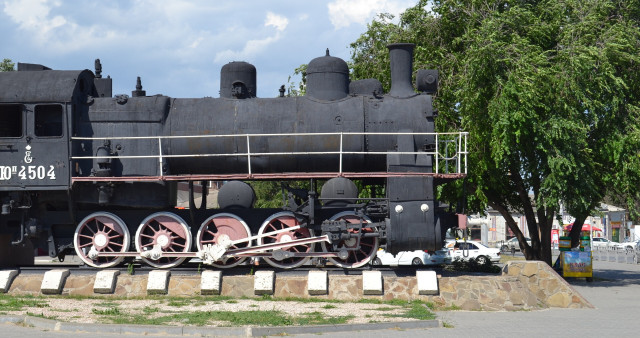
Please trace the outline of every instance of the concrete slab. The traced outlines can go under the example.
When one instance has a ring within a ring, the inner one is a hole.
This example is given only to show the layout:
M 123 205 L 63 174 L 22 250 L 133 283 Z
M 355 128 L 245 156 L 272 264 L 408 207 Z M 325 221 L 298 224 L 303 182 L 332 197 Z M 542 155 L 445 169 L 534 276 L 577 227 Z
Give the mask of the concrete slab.
M 274 293 L 275 279 L 275 271 L 256 271 L 254 278 L 254 295 L 271 295 Z
M 103 294 L 114 294 L 117 278 L 121 271 L 116 270 L 103 270 L 98 272 L 97 272 L 93 290 L 94 290 L 94 293 Z
M 382 278 L 381 271 L 363 271 L 362 275 L 363 295 L 383 295 L 383 282 Z
M 222 272 L 218 270 L 219 271 L 211 270 L 204 270 L 201 275 L 201 295 L 219 295 L 221 290 L 222 280 Z
M 68 269 L 56 269 L 45 272 L 41 285 L 41 294 L 61 294 L 67 277 L 71 274 Z
M 309 271 L 308 276 L 307 285 L 309 295 L 324 295 L 328 294 L 328 275 L 327 271 L 311 270 L 313 271 Z
M 18 270 L 1 270 L 0 273 L 0 293 L 4 293 L 8 292 L 12 282 L 13 282 L 14 278 L 19 274 Z
M 431 270 L 420 270 L 416 271 L 416 275 L 417 281 L 418 291 L 420 295 L 436 295 L 439 293 L 437 275 L 435 271 Z
M 167 294 L 168 292 L 169 279 L 171 272 L 167 270 L 154 270 L 149 272 L 147 284 L 147 295 L 160 294 Z

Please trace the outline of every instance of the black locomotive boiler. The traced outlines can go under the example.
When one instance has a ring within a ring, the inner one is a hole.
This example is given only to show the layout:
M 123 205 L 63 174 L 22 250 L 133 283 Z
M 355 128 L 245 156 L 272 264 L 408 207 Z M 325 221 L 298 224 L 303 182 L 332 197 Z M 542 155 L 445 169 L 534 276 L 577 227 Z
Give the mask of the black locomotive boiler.
M 221 69 L 220 98 L 173 98 L 161 95 L 147 95 L 139 82 L 131 95 L 112 95 L 112 78 L 102 78 L 100 61 L 96 60 L 96 70 L 60 71 L 33 64 L 19 64 L 18 71 L 0 73 L 0 259 L 4 264 L 25 265 L 33 263 L 34 254 L 42 251 L 59 258 L 74 251 L 87 265 L 100 268 L 115 266 L 128 257 L 140 257 L 146 264 L 161 268 L 175 267 L 191 257 L 220 268 L 236 266 L 248 258 L 260 259 L 278 268 L 296 268 L 315 256 L 340 267 L 353 268 L 368 264 L 381 246 L 389 252 L 441 249 L 446 229 L 457 226 L 457 216 L 433 198 L 436 185 L 466 175 L 466 133 L 435 133 L 432 97 L 437 85 L 437 71 L 421 70 L 416 74 L 417 91 L 412 87 L 412 44 L 391 44 L 390 49 L 392 88 L 384 95 L 379 80 L 350 81 L 347 63 L 328 54 L 313 60 L 308 64 L 306 96 L 286 97 L 282 87 L 280 97 L 257 98 L 256 67 L 244 62 L 231 62 Z M 284 182 L 282 208 L 254 208 L 256 198 L 251 183 L 262 179 Z M 199 204 L 196 191 L 202 182 L 224 182 L 217 195 L 218 207 L 208 207 L 206 189 Z M 189 208 L 176 208 L 178 186 L 189 186 Z M 289 188 L 287 181 L 310 181 L 308 190 Z

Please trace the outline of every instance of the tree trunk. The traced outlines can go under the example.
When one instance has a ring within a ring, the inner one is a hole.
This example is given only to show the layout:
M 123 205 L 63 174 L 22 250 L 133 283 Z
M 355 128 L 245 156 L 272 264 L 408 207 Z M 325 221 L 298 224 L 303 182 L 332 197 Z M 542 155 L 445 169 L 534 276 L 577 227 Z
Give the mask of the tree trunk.
M 571 248 L 575 247 L 579 245 L 581 230 L 585 220 L 586 220 L 586 216 L 582 215 L 578 215 L 580 216 L 576 216 L 573 226 L 569 234 L 571 238 Z
M 497 211 L 502 215 L 506 222 L 508 226 L 518 239 L 519 245 L 524 255 L 526 260 L 535 260 L 534 250 L 532 250 L 532 247 L 528 245 L 525 239 L 524 235 L 518 227 L 516 223 L 511 214 L 507 208 L 503 206 L 489 201 L 488 203 L 493 209 Z

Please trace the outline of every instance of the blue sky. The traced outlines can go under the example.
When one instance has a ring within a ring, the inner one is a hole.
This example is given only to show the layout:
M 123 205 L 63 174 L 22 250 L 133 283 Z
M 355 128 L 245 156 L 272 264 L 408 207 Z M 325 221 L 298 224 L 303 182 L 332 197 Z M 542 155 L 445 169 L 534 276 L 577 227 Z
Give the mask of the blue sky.
M 219 97 L 219 68 L 231 61 L 245 61 L 254 64 L 258 71 L 258 97 L 276 97 L 280 85 L 285 84 L 296 67 L 324 54 L 326 48 L 330 49 L 332 55 L 348 60 L 350 56 L 349 44 L 366 30 L 366 25 L 380 12 L 399 14 L 418 0 L 376 0 L 274 1 L 134 0 L 101 1 L 91 0 L 0 0 L 0 59 L 8 58 L 15 62 L 39 63 L 54 69 L 93 69 L 95 59 L 100 57 L 103 67 L 103 76 L 110 75 L 114 80 L 114 94 L 124 93 L 130 95 L 135 86 L 136 77 L 141 76 L 144 89 L 148 95 L 162 94 L 174 97 Z

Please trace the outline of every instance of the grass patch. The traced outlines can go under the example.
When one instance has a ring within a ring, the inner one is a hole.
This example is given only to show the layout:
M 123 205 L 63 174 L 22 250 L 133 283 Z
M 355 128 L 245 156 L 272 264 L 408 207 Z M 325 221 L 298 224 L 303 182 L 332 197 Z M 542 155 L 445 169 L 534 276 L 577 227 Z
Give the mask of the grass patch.
M 405 311 L 400 314 L 385 314 L 386 317 L 398 317 L 415 319 L 420 320 L 428 320 L 435 319 L 436 315 L 430 311 L 434 308 L 434 304 L 430 302 L 412 301 L 401 300 L 397 299 L 386 301 L 375 299 L 363 299 L 358 302 L 362 303 L 385 304 L 400 307 Z M 392 311 L 397 309 L 390 307 L 383 307 L 376 310 L 380 311 Z
M 39 308 L 44 308 L 49 306 L 45 300 L 31 297 L 15 297 L 4 295 L 0 295 L 0 311 L 18 311 L 24 308 L 34 307 Z
M 105 301 L 107 302 L 96 303 L 95 306 L 104 307 L 112 308 L 114 307 L 118 307 L 119 304 L 115 302 L 109 301 Z
M 456 311 L 461 310 L 461 307 L 458 306 L 454 304 L 451 305 L 446 307 L 441 307 L 437 309 L 440 311 Z
M 257 325 L 258 326 L 280 326 L 303 325 L 342 324 L 353 318 L 353 315 L 332 317 L 328 317 L 324 314 L 320 312 L 316 312 L 306 313 L 300 316 L 292 316 L 281 311 L 202 311 L 175 313 L 168 315 L 155 318 L 149 318 L 145 315 L 134 315 L 117 312 L 110 313 L 105 311 L 103 320 L 108 323 L 117 324 L 160 325 L 166 325 L 170 323 L 180 323 L 186 325 L 204 326 L 213 322 L 224 322 L 229 326 Z
M 429 309 L 426 304 L 420 303 L 413 303 L 409 309 L 403 314 L 397 316 L 401 317 L 410 318 L 420 320 L 430 320 L 435 319 L 436 316 Z
M 177 307 L 183 307 L 189 305 L 190 305 L 193 303 L 191 299 L 170 299 L 167 304 L 168 306 Z
M 92 308 L 92 313 L 98 315 L 106 315 L 111 316 L 120 315 L 121 313 L 119 309 L 120 308 L 114 307 L 109 307 L 111 308 L 101 309 Z
M 382 307 L 378 308 L 372 310 L 384 312 L 389 311 L 393 311 L 397 309 L 398 308 L 386 307 Z
M 158 308 L 154 307 L 145 306 L 142 310 L 143 313 L 147 314 L 151 314 L 156 313 L 160 311 Z
M 35 317 L 41 318 L 54 320 L 58 318 L 55 316 L 45 316 L 45 315 L 41 313 L 39 314 L 30 312 L 26 312 L 26 315 L 30 316 Z
M 385 300 L 369 298 L 365 298 L 358 300 L 357 303 L 372 304 L 382 304 L 400 306 L 405 306 L 410 303 L 409 301 L 405 300 L 397 299 L 389 300 Z
M 355 317 L 354 315 L 341 316 L 335 317 L 326 317 L 323 313 L 319 312 L 313 312 L 309 313 L 305 313 L 302 317 L 295 318 L 295 325 L 324 325 L 331 324 L 329 325 L 344 324 L 349 320 Z

